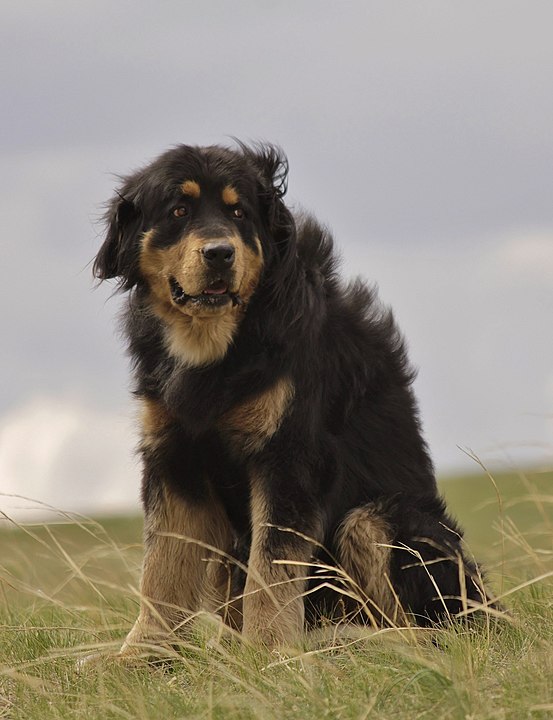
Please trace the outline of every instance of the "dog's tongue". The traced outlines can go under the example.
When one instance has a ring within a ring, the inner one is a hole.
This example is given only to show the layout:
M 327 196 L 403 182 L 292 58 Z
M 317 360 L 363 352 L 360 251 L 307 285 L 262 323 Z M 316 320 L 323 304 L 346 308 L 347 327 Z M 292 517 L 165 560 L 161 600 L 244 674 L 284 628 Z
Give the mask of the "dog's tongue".
M 228 289 L 225 283 L 221 280 L 215 282 L 203 291 L 203 294 L 212 295 L 216 295 L 225 294 Z

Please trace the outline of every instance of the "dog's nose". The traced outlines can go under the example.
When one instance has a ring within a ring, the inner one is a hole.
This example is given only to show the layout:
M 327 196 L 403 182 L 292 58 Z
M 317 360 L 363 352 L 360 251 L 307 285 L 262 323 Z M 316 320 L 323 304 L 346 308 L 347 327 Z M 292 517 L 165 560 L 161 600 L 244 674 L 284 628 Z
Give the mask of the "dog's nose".
M 207 264 L 211 269 L 218 270 L 224 270 L 230 268 L 234 262 L 235 252 L 234 248 L 229 244 L 210 243 L 205 245 L 201 251 L 204 258 Z

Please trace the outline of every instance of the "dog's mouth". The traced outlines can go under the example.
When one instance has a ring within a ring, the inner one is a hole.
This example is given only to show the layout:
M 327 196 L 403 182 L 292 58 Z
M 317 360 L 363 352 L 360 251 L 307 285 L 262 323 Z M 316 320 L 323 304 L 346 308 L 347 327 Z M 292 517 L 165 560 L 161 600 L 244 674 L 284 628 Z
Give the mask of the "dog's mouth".
M 171 296 L 173 301 L 176 305 L 181 306 L 191 303 L 209 306 L 221 306 L 231 302 L 233 306 L 242 305 L 243 302 L 238 293 L 230 290 L 228 284 L 221 278 L 217 279 L 209 284 L 199 295 L 187 295 L 175 277 L 170 277 L 169 281 Z

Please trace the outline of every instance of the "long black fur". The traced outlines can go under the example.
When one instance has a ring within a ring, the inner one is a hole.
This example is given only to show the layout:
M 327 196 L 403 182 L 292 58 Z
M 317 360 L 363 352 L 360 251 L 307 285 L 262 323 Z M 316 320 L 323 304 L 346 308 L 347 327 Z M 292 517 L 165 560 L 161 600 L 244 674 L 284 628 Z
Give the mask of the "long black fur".
M 249 475 L 252 465 L 262 468 L 271 490 L 273 523 L 310 534 L 314 507 L 322 523 L 321 542 L 333 557 L 336 551 L 336 532 L 349 510 L 366 505 L 378 508 L 392 530 L 391 582 L 402 604 L 422 625 L 463 610 L 461 594 L 478 603 L 482 600 L 475 565 L 463 555 L 461 530 L 448 513 L 436 487 L 432 463 L 422 435 L 412 384 L 414 373 L 407 359 L 405 345 L 391 312 L 381 306 L 374 290 L 358 279 L 347 285 L 338 277 L 332 237 L 312 216 L 294 216 L 283 202 L 288 165 L 281 151 L 271 146 L 239 146 L 235 149 L 178 146 L 124 180 L 109 209 L 107 238 L 95 261 L 94 272 L 101 279 L 117 277 L 121 289 L 129 292 L 125 326 L 139 396 L 162 400 L 176 419 L 162 451 L 150 460 L 144 475 L 143 496 L 146 511 L 163 476 L 181 497 L 195 502 L 207 497 L 207 476 L 223 504 L 236 534 L 236 551 L 247 562 L 250 534 Z M 247 200 L 249 221 L 259 237 L 265 261 L 264 271 L 231 346 L 223 359 L 205 367 L 185 368 L 169 355 L 164 345 L 161 321 L 149 311 L 148 289 L 137 263 L 140 236 L 158 220 L 177 184 L 192 175 L 233 183 Z M 239 459 L 229 451 L 217 428 L 222 414 L 267 389 L 282 377 L 291 377 L 296 390 L 293 405 L 277 433 L 259 453 Z M 461 588 L 459 560 L 465 575 Z

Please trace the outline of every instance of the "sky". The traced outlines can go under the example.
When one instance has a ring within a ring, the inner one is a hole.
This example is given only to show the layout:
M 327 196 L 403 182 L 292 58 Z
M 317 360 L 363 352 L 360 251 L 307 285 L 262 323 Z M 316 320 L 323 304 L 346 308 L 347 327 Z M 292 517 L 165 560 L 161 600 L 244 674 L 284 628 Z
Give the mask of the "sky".
M 379 286 L 381 301 L 393 307 L 419 373 L 415 385 L 425 432 L 439 475 L 479 470 L 470 452 L 491 468 L 553 466 L 553 42 L 553 4 L 548 0 L 447 0 L 279 0 L 191 1 L 3 0 L 0 28 L 0 86 L 1 90 L 0 175 L 0 298 L 3 308 L 0 353 L 0 510 L 27 518 L 34 507 L 50 506 L 89 514 L 139 510 L 140 467 L 135 454 L 137 423 L 123 341 L 116 330 L 121 301 L 107 284 L 95 288 L 89 266 L 102 241 L 101 215 L 120 174 L 129 173 L 173 144 L 232 144 L 232 138 L 272 141 L 286 150 L 290 164 L 288 205 L 312 212 L 333 231 L 346 278 L 358 274 Z

